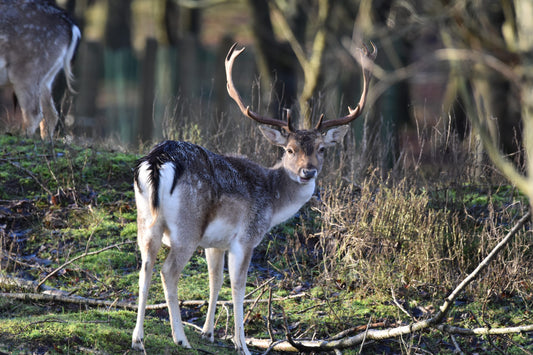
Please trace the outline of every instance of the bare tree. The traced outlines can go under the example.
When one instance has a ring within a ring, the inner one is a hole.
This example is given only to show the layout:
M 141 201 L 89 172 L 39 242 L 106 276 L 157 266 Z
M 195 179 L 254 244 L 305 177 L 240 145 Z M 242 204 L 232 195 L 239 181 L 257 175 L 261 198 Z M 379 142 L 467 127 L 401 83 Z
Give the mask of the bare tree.
M 438 11 L 449 15 L 439 20 L 443 25 L 439 27 L 441 39 L 447 48 L 473 49 L 493 56 L 503 63 L 511 66 L 521 59 L 513 49 L 515 39 L 509 36 L 515 26 L 514 5 L 510 2 L 499 2 L 482 0 L 470 2 L 455 1 L 451 2 L 443 2 Z M 465 127 L 465 123 L 460 121 L 468 119 L 463 113 L 465 96 L 457 97 L 459 86 L 466 84 L 475 96 L 484 98 L 486 114 L 492 119 L 486 121 L 487 128 L 493 138 L 498 141 L 498 145 L 508 154 L 515 153 L 520 149 L 520 104 L 513 90 L 513 84 L 503 74 L 488 68 L 483 64 L 468 65 L 466 72 L 460 62 L 451 62 L 451 68 L 450 81 L 448 87 L 446 106 L 453 108 L 453 115 L 454 125 L 460 128 L 462 137 L 465 132 L 461 127 Z
M 482 66 L 485 71 L 493 73 L 504 78 L 509 84 L 509 91 L 518 97 L 520 106 L 519 108 L 521 119 L 517 127 L 522 126 L 520 139 L 524 153 L 525 169 L 518 166 L 502 151 L 497 129 L 493 127 L 493 114 L 494 101 L 505 100 L 505 98 L 497 97 L 486 91 L 480 91 L 471 96 L 468 85 L 463 81 L 460 86 L 460 90 L 465 101 L 468 116 L 482 142 L 485 149 L 491 160 L 502 173 L 527 196 L 531 204 L 533 200 L 533 165 L 530 160 L 533 155 L 533 78 L 524 73 L 530 73 L 533 69 L 533 39 L 530 34 L 533 29 L 533 3 L 527 0 L 516 0 L 512 3 L 513 8 L 506 11 L 505 21 L 507 28 L 504 32 L 504 41 L 501 41 L 501 49 L 508 53 L 503 59 L 492 54 L 490 50 L 470 51 L 470 63 L 477 61 L 476 66 Z M 502 121 L 506 124 L 510 124 L 508 116 L 502 116 Z M 511 56 L 514 60 L 510 63 L 504 59 Z M 482 57 L 482 61 L 473 59 Z M 490 89 L 490 85 L 485 86 Z

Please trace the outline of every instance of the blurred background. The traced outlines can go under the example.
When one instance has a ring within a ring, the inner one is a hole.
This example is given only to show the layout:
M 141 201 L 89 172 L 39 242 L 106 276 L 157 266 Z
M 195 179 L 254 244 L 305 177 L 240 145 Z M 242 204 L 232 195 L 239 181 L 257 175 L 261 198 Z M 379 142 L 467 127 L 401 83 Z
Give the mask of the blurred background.
M 406 150 L 415 155 L 424 150 L 419 137 L 437 132 L 445 136 L 454 135 L 460 140 L 469 137 L 467 95 L 484 97 L 487 120 L 507 153 L 519 151 L 520 107 L 517 91 L 504 75 L 486 65 L 486 58 L 493 59 L 512 70 L 524 60 L 517 44 L 522 28 L 519 22 L 528 15 L 517 9 L 523 1 L 475 0 L 269 0 L 57 0 L 58 6 L 65 8 L 77 22 L 82 32 L 82 39 L 74 60 L 76 94 L 65 94 L 63 78 L 56 79 L 55 96 L 62 116 L 60 131 L 63 136 L 82 138 L 92 141 L 111 140 L 128 147 L 137 147 L 167 138 L 201 140 L 204 145 L 215 146 L 218 139 L 230 143 L 229 149 L 235 150 L 236 128 L 251 125 L 227 95 L 225 87 L 224 58 L 232 43 L 237 42 L 248 49 L 236 60 L 234 78 L 244 101 L 257 111 L 279 117 L 284 116 L 284 108 L 290 108 L 300 127 L 311 127 L 322 112 L 329 118 L 347 114 L 347 106 L 354 106 L 359 100 L 362 79 L 356 47 L 373 42 L 379 50 L 366 115 L 352 125 L 354 145 L 373 153 L 381 166 L 392 166 Z M 17 121 L 10 93 L 3 89 L 1 103 L 6 128 Z

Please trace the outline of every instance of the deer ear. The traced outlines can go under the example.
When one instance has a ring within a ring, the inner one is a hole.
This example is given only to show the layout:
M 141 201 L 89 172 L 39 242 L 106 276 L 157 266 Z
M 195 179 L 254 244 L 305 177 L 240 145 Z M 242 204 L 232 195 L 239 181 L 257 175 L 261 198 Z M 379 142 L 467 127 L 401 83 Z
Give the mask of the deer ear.
M 264 126 L 260 126 L 258 127 L 265 138 L 271 143 L 278 146 L 286 146 L 288 138 L 289 137 L 285 134 L 275 129 L 268 127 Z
M 325 133 L 324 134 L 324 144 L 327 146 L 332 146 L 336 144 L 337 143 L 341 143 L 343 138 L 348 131 L 349 127 L 348 125 L 344 125 L 329 130 Z

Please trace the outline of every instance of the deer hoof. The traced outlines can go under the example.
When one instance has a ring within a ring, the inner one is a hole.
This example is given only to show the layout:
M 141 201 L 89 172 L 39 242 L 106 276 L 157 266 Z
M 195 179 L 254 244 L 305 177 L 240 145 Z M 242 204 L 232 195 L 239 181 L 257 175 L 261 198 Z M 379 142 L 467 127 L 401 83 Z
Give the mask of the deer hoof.
M 202 332 L 202 338 L 205 339 L 209 340 L 212 344 L 214 341 L 214 337 L 213 333 L 209 332 L 206 333 Z
M 192 348 L 188 341 L 186 339 L 184 340 L 180 340 L 174 342 L 179 346 L 186 348 Z
M 133 340 L 132 341 L 132 349 L 138 351 L 144 351 L 144 347 L 142 339 L 135 339 Z

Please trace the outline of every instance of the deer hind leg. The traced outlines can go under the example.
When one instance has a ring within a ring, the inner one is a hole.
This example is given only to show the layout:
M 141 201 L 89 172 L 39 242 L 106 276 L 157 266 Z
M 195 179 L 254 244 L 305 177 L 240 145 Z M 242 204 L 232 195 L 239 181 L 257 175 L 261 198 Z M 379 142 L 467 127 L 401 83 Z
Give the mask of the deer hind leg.
M 44 87 L 41 91 L 40 104 L 42 108 L 43 112 L 43 118 L 40 123 L 40 131 L 41 139 L 52 139 L 58 120 L 58 114 L 53 101 L 51 90 L 49 87 Z
M 155 228 L 144 227 L 140 221 L 139 226 L 139 238 L 138 242 L 142 260 L 139 276 L 139 288 L 138 309 L 136 325 L 132 335 L 132 348 L 138 350 L 144 350 L 143 343 L 144 333 L 143 326 L 148 295 L 150 285 L 153 272 L 153 268 L 161 245 L 162 231 Z
M 43 118 L 40 123 L 40 130 L 41 138 L 44 140 L 48 138 L 52 139 L 58 119 L 58 114 L 53 101 L 52 92 L 52 88 L 53 82 L 58 73 L 61 69 L 63 65 L 63 59 L 67 50 L 65 47 L 63 51 L 59 56 L 58 54 L 56 61 L 48 71 L 43 78 L 40 90 L 40 104 L 43 111 Z
M 179 239 L 181 235 L 177 230 L 169 230 L 170 250 L 161 270 L 161 274 L 163 283 L 165 296 L 169 312 L 172 331 L 173 340 L 176 344 L 187 348 L 191 348 L 184 332 L 177 293 L 177 287 L 179 278 L 182 271 L 188 261 L 196 249 L 195 243 L 180 243 Z
M 244 328 L 243 306 L 248 269 L 252 254 L 253 249 L 239 245 L 235 246 L 232 246 L 228 254 L 228 267 L 230 276 L 232 291 L 232 295 L 234 306 L 234 320 L 235 324 L 234 337 L 234 341 L 236 349 L 240 354 L 250 355 L 250 353 L 246 346 Z
M 209 339 L 212 343 L 214 340 L 214 321 L 217 301 L 219 292 L 223 282 L 224 250 L 213 248 L 208 248 L 205 250 L 206 254 L 206 259 L 208 267 L 209 283 L 210 290 L 208 308 L 206 319 L 202 331 L 203 337 Z

